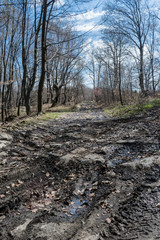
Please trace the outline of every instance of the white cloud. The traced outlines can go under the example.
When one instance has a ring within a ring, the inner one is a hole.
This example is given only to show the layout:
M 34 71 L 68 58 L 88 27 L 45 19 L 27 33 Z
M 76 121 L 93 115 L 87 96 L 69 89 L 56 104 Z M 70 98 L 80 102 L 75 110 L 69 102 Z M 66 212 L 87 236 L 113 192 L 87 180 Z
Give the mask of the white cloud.
M 95 49 L 100 48 L 106 47 L 105 46 L 105 45 L 102 39 L 97 40 L 93 41 L 93 46 Z
M 83 21 L 90 20 L 102 17 L 104 14 L 105 16 L 106 11 L 97 11 L 97 12 L 93 10 L 91 10 L 89 11 L 84 13 L 80 13 L 76 15 L 70 15 L 70 16 L 65 18 L 66 21 Z
M 65 0 L 58 0 L 56 1 L 54 6 L 57 8 L 59 8 L 65 4 Z
M 105 11 L 100 11 L 96 12 L 92 10 L 90 11 L 89 11 L 85 13 L 80 14 L 76 16 L 74 16 L 73 15 L 72 20 L 78 20 L 79 21 L 80 20 L 81 21 L 95 19 L 95 18 L 103 16 L 105 13 Z
M 102 30 L 106 28 L 106 26 L 102 25 L 95 25 L 95 23 L 94 22 L 90 22 L 92 23 L 80 24 L 74 27 L 74 30 L 77 31 L 87 32 L 88 31 L 98 31 Z

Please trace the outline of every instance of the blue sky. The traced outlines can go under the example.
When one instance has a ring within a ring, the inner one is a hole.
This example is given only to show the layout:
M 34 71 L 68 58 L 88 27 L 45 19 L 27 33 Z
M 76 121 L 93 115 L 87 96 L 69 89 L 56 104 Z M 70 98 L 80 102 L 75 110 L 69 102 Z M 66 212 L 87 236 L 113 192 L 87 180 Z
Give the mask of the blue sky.
M 93 0 L 87 3 L 78 3 L 76 4 L 74 0 L 74 7 L 72 4 L 73 13 L 72 11 L 73 16 L 70 15 L 66 20 L 72 25 L 73 23 L 73 30 L 77 32 L 79 35 L 83 34 L 85 35 L 86 43 L 88 43 L 88 45 L 85 52 L 85 56 L 86 62 L 89 55 L 92 50 L 97 48 L 103 46 L 103 42 L 101 39 L 101 30 L 102 30 L 106 27 L 103 23 L 102 17 L 103 17 L 105 13 L 104 9 L 104 5 L 106 1 L 100 0 Z M 160 11 L 159 0 L 148 0 L 148 2 L 151 8 L 150 9 L 155 11 L 156 9 L 159 13 Z M 91 79 L 86 74 L 85 77 L 88 86 L 91 86 Z M 65 0 L 58 0 L 61 1 L 67 1 Z
M 87 3 L 74 3 L 74 6 L 72 5 L 73 12 L 70 14 L 73 14 L 69 16 L 65 19 L 73 26 L 73 30 L 77 32 L 78 32 L 79 36 L 81 34 L 85 34 L 86 38 L 91 39 L 94 41 L 100 38 L 100 32 L 104 27 L 105 26 L 101 25 L 102 21 L 102 17 L 105 13 L 105 11 L 103 9 L 104 5 L 104 1 L 102 0 L 93 0 Z M 60 0 L 62 1 L 64 0 Z
M 83 54 L 83 61 L 84 59 L 87 65 L 90 55 L 91 51 L 95 48 L 100 47 L 101 43 L 102 45 L 103 43 L 101 39 L 101 30 L 105 27 L 102 23 L 102 18 L 105 13 L 103 9 L 104 5 L 104 1 L 102 0 L 93 0 L 87 3 L 75 4 L 72 7 L 73 11 L 71 14 L 74 16 L 66 16 L 68 17 L 64 20 L 67 20 L 69 25 L 73 26 L 73 30 L 79 35 L 84 34 L 85 40 L 85 46 L 87 43 L 87 47 L 85 47 Z M 93 87 L 93 84 L 88 72 L 85 71 L 83 72 L 85 83 L 88 87 Z M 61 0 L 59 1 L 63 1 L 65 0 Z
M 67 19 L 71 24 L 71 22 L 74 24 L 74 28 L 72 28 L 80 34 L 82 34 L 86 33 L 86 36 L 94 41 L 96 41 L 100 39 L 101 31 L 106 27 L 104 26 L 102 18 L 105 13 L 104 9 L 103 9 L 106 2 L 107 1 L 101 0 L 93 0 L 85 3 L 79 2 L 82 0 L 78 0 L 80 1 L 76 0 L 72 2 L 73 15 L 76 14 L 76 16 L 71 17 L 70 15 Z M 159 13 L 160 7 L 159 2 L 160 0 L 148 0 L 148 6 L 149 4 L 151 10 L 157 10 Z M 67 1 L 65 0 L 58 0 L 61 1 Z M 67 0 L 68 3 L 69 0 Z M 160 13 L 159 16 L 160 18 Z

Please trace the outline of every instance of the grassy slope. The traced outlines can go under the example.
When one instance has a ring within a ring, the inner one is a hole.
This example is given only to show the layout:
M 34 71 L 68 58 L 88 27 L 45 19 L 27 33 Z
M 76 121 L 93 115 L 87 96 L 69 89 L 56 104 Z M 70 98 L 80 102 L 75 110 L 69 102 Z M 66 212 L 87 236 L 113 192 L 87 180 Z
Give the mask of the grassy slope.
M 1 127 L 5 128 L 8 127 L 14 128 L 15 127 L 22 127 L 26 125 L 32 125 L 42 123 L 49 120 L 55 119 L 64 114 L 69 113 L 75 111 L 75 110 L 76 109 L 71 106 L 56 106 L 58 107 L 49 108 L 49 109 L 44 107 L 44 110 L 45 112 L 37 116 L 36 113 L 36 111 L 33 111 L 31 116 L 26 116 L 25 113 L 20 116 L 21 117 L 16 117 L 11 121 L 4 123 L 6 124 L 1 123 L 0 126 Z
M 142 100 L 144 101 L 140 103 L 136 103 L 128 105 L 123 105 L 125 106 L 119 105 L 115 106 L 111 108 L 112 107 L 106 108 L 104 108 L 104 112 L 105 112 L 107 116 L 116 117 L 127 117 L 134 116 L 141 113 L 141 112 L 149 110 L 156 106 L 159 106 L 160 104 L 160 99 L 158 98 L 154 99 Z

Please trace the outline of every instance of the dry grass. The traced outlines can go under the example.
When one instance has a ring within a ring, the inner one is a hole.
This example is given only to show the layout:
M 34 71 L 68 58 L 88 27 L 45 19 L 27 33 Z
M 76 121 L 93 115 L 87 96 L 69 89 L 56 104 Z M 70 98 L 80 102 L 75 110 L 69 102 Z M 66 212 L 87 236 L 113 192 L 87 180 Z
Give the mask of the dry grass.
M 12 127 L 11 128 L 17 127 L 21 127 L 23 126 L 37 124 L 42 123 L 49 120 L 55 119 L 64 114 L 67 113 L 75 111 L 75 107 L 71 106 L 64 106 L 60 105 L 52 108 L 50 108 L 50 105 L 46 104 L 44 104 L 43 107 L 43 113 L 37 116 L 37 112 L 36 107 L 32 107 L 31 110 L 31 115 L 29 116 L 27 116 L 25 111 L 25 107 L 21 107 L 21 116 L 19 117 L 16 116 L 16 113 L 17 109 L 13 109 L 11 112 L 11 117 L 8 122 L 7 120 L 5 123 L 1 123 L 0 126 L 2 128 Z

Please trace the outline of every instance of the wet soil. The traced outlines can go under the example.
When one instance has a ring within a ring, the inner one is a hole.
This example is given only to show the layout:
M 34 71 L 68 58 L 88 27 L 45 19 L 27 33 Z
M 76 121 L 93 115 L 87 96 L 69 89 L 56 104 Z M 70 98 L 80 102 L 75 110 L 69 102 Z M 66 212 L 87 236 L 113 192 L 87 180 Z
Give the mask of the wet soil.
M 160 116 L 160 108 L 136 117 L 127 119 L 112 119 L 105 116 L 100 108 L 93 106 L 89 108 L 82 108 L 80 112 L 66 114 L 54 120 L 33 125 L 26 125 L 12 129 L 4 130 L 0 137 L 0 236 L 0 240 L 72 240 L 102 240 L 107 239 L 126 240 L 134 239 L 143 240 L 160 239 Z

